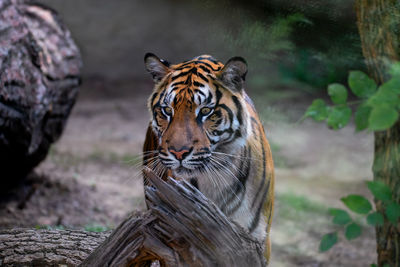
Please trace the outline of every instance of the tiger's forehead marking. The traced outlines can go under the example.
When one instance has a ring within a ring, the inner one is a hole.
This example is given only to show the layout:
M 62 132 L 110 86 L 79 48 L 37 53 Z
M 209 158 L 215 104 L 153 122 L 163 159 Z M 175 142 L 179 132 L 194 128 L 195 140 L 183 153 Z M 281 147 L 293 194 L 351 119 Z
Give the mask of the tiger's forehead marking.
M 184 103 L 190 107 L 193 107 L 194 102 L 197 106 L 204 104 L 205 105 L 212 105 L 213 96 L 211 88 L 213 83 L 216 79 L 216 73 L 222 69 L 224 65 L 208 55 L 202 55 L 191 60 L 170 66 L 172 71 L 168 78 L 166 83 L 167 89 L 164 98 L 162 102 L 166 105 L 171 105 L 178 106 Z

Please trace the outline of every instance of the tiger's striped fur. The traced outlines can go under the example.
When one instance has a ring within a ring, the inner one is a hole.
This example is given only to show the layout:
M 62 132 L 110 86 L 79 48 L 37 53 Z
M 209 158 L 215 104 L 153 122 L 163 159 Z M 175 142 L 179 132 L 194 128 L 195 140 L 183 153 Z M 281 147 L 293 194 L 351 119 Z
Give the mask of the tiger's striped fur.
M 270 147 L 265 135 L 264 130 L 253 104 L 243 88 L 247 67 L 245 60 L 235 56 L 224 65 L 210 56 L 204 55 L 179 64 L 171 65 L 152 54 L 146 54 L 145 59 L 146 68 L 152 75 L 155 82 L 155 87 L 148 104 L 152 117 L 146 136 L 144 147 L 144 163 L 161 176 L 169 175 L 181 179 L 187 179 L 209 198 L 213 200 L 227 216 L 241 225 L 255 237 L 266 242 L 265 255 L 268 262 L 270 254 L 270 244 L 269 235 L 273 211 L 274 191 L 274 169 Z

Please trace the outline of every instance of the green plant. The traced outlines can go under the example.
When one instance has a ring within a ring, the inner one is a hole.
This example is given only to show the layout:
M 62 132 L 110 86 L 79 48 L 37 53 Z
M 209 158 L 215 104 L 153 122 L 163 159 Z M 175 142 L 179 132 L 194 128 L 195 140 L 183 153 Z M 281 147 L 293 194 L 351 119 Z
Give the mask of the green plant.
M 332 101 L 333 105 L 327 105 L 323 99 L 315 99 L 306 111 L 304 117 L 310 117 L 317 121 L 326 121 L 327 125 L 334 130 L 341 129 L 349 123 L 352 113 L 351 105 L 358 105 L 354 117 L 357 131 L 365 130 L 380 131 L 385 130 L 393 126 L 399 117 L 400 105 L 400 63 L 393 64 L 390 71 L 392 78 L 378 87 L 374 80 L 370 78 L 364 73 L 360 71 L 351 71 L 348 78 L 348 82 L 350 90 L 358 99 L 354 101 L 348 101 L 348 90 L 344 85 L 337 83 L 328 85 L 328 94 Z
M 92 232 L 102 232 L 107 231 L 111 229 L 110 227 L 94 223 L 93 223 L 86 225 L 84 228 L 85 231 Z
M 381 131 L 389 129 L 395 125 L 399 118 L 400 106 L 400 63 L 395 63 L 388 68 L 391 78 L 381 85 L 377 85 L 374 80 L 361 71 L 351 71 L 348 78 L 348 83 L 350 90 L 357 98 L 355 101 L 348 101 L 348 90 L 344 85 L 337 83 L 328 85 L 328 94 L 332 102 L 332 105 L 327 105 L 325 101 L 321 99 L 314 100 L 305 113 L 304 117 L 310 117 L 317 121 L 325 121 L 330 128 L 337 130 L 346 126 L 350 121 L 353 111 L 350 107 L 356 105 L 356 110 L 354 114 L 354 119 L 356 127 L 356 131 L 368 130 L 373 131 Z M 341 199 L 348 209 L 364 218 L 368 225 L 379 227 L 389 223 L 396 226 L 400 217 L 400 206 L 398 202 L 394 197 L 395 193 L 389 185 L 379 181 L 371 181 L 366 184 L 375 199 L 376 206 L 381 204 L 382 208 L 380 212 L 372 205 L 368 199 L 360 195 L 350 195 Z M 333 217 L 333 223 L 344 228 L 344 234 L 347 240 L 351 240 L 356 238 L 362 234 L 362 226 L 354 220 L 346 210 L 338 209 L 330 209 L 330 213 Z M 321 252 L 327 251 L 335 245 L 338 241 L 338 232 L 336 231 L 323 236 L 319 248 Z M 378 167 L 374 164 L 374 168 Z
M 393 201 L 391 189 L 384 183 L 376 181 L 367 181 L 367 187 L 375 198 L 384 203 L 385 213 L 383 214 L 377 211 L 373 207 L 369 200 L 363 196 L 359 195 L 349 195 L 346 197 L 341 198 L 341 200 L 348 209 L 354 213 L 364 218 L 368 226 L 383 226 L 385 218 L 395 225 L 400 217 L 400 205 Z M 346 210 L 333 208 L 328 211 L 333 217 L 333 223 L 344 229 L 344 235 L 347 240 L 352 240 L 358 237 L 362 234 L 362 226 L 356 222 Z M 338 241 L 338 232 L 337 231 L 323 235 L 319 248 L 321 252 L 326 251 L 333 247 Z

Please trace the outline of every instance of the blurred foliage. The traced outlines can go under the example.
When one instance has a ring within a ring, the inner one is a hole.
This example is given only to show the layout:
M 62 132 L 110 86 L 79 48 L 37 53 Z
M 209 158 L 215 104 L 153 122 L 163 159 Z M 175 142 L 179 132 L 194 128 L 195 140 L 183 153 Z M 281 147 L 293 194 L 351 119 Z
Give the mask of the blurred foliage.
M 66 229 L 65 226 L 61 225 L 56 225 L 54 226 L 50 225 L 37 225 L 36 224 L 35 229 L 40 230 L 42 229 L 47 230 L 64 230 Z
M 215 38 L 224 42 L 226 47 L 225 56 L 242 55 L 248 60 L 251 74 L 248 79 L 256 79 L 254 90 L 262 89 L 277 85 L 277 80 L 281 84 L 310 92 L 318 91 L 334 81 L 343 82 L 349 69 L 363 69 L 363 60 L 361 46 L 355 22 L 353 3 L 345 0 L 331 1 L 325 0 L 297 1 L 281 0 L 283 1 L 251 0 L 247 1 L 231 0 L 214 1 L 208 0 L 201 5 L 208 11 L 213 11 L 224 17 L 233 19 L 232 26 L 222 29 L 215 29 Z
M 259 20 L 246 22 L 240 27 L 229 32 L 224 36 L 227 47 L 230 51 L 241 51 L 246 54 L 252 56 L 251 60 L 257 59 L 258 60 L 276 60 L 280 58 L 278 52 L 285 52 L 295 50 L 295 44 L 290 40 L 290 36 L 294 28 L 293 26 L 297 23 L 302 23 L 311 24 L 311 22 L 301 14 L 297 13 L 298 14 L 293 14 L 286 17 L 276 17 L 270 24 Z
M 394 63 L 389 67 L 392 78 L 378 87 L 374 80 L 367 76 L 364 72 L 358 71 L 351 71 L 348 77 L 348 83 L 350 90 L 358 99 L 354 101 L 347 101 L 348 91 L 344 85 L 336 83 L 328 86 L 328 94 L 332 101 L 333 105 L 327 105 L 323 99 L 315 99 L 305 113 L 305 117 L 310 117 L 318 121 L 322 121 L 326 120 L 328 127 L 336 130 L 342 128 L 348 124 L 352 114 L 351 105 L 358 105 L 355 115 L 356 130 L 359 131 L 367 129 L 373 131 L 381 131 L 391 128 L 397 121 L 399 117 L 400 107 L 400 63 Z
M 377 211 L 373 207 L 372 203 L 366 198 L 360 195 L 349 195 L 340 199 L 346 207 L 355 214 L 365 220 L 366 224 L 373 227 L 383 225 L 385 220 L 387 220 L 396 226 L 400 217 L 400 205 L 393 200 L 393 193 L 390 187 L 382 182 L 376 181 L 367 181 L 367 187 L 375 198 L 383 203 L 385 210 L 384 214 Z M 333 223 L 338 226 L 338 230 L 334 232 L 326 234 L 322 237 L 320 244 L 320 251 L 324 252 L 330 249 L 339 241 L 338 236 L 338 232 L 342 227 L 347 240 L 352 240 L 358 237 L 362 234 L 362 226 L 352 218 L 352 217 L 346 210 L 333 208 L 329 210 L 330 213 L 333 217 Z
M 320 214 L 327 214 L 328 210 L 325 206 L 321 205 L 319 202 L 311 200 L 305 196 L 299 195 L 292 193 L 281 193 L 277 195 L 277 199 L 280 204 L 279 212 L 296 220 L 303 214 L 303 216 L 309 217 L 309 213 Z
M 91 224 L 86 225 L 84 228 L 85 231 L 92 232 L 104 232 L 112 229 L 111 227 L 102 225 L 100 224 L 95 223 L 91 223 Z

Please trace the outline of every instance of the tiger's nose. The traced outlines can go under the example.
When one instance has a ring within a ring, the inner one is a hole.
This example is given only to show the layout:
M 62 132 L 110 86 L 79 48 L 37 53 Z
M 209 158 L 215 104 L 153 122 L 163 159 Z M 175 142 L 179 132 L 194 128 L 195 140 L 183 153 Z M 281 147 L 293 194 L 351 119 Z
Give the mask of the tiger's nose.
M 188 147 L 183 147 L 179 150 L 177 150 L 173 147 L 169 148 L 168 147 L 169 152 L 175 156 L 177 160 L 182 160 L 189 155 L 192 149 L 186 148 Z

